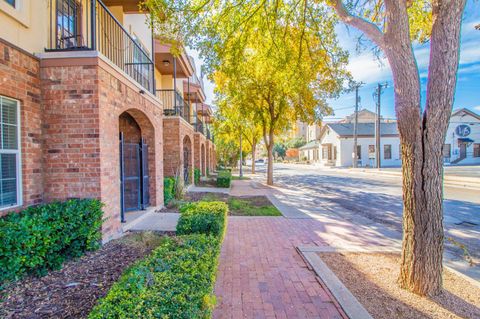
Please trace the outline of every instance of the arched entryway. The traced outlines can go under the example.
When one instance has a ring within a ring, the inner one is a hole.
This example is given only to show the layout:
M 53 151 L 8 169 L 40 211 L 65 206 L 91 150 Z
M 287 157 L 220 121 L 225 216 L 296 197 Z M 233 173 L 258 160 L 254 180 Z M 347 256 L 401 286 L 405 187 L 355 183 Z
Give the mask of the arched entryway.
M 133 109 L 123 112 L 119 117 L 119 137 L 120 171 L 120 196 L 121 216 L 122 222 L 125 222 L 125 213 L 131 211 L 144 210 L 150 205 L 153 186 L 153 181 L 150 177 L 155 170 L 154 165 L 154 160 L 150 161 L 149 158 L 154 158 L 154 130 L 153 126 L 145 114 L 138 110 Z
M 206 164 L 205 149 L 205 145 L 203 144 L 201 144 L 200 161 L 201 172 L 202 176 L 205 176 L 206 172 L 206 167 L 205 162 Z
M 193 172 L 192 165 L 193 158 L 192 149 L 192 142 L 189 136 L 187 135 L 186 135 L 183 140 L 183 179 L 185 183 L 185 185 L 191 184 L 191 176 Z

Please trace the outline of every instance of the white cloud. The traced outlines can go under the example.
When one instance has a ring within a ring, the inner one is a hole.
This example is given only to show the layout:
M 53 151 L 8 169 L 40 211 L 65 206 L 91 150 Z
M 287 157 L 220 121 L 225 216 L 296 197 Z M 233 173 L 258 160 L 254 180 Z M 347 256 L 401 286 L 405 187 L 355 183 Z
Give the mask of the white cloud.
M 476 106 L 475 106 L 472 108 L 478 111 L 480 111 L 480 105 Z
M 388 80 L 392 77 L 390 68 L 388 62 L 386 58 L 380 58 L 380 62 L 370 53 L 365 53 L 354 57 L 351 57 L 349 62 L 348 69 L 351 73 L 355 81 L 362 81 L 367 84 L 382 81 Z

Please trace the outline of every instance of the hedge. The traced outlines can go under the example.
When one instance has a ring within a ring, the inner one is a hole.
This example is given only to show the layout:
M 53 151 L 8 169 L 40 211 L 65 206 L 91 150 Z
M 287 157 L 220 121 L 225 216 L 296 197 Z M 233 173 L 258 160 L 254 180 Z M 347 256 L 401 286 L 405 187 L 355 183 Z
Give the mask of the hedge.
M 0 284 L 17 279 L 26 274 L 44 275 L 49 269 L 59 269 L 65 260 L 83 255 L 85 251 L 98 249 L 101 243 L 102 203 L 94 199 L 84 199 L 82 200 L 70 200 L 63 202 L 57 202 L 31 207 L 19 213 L 11 213 L 0 219 Z
M 217 184 L 217 187 L 228 188 L 230 187 L 232 176 L 230 171 L 226 170 L 223 170 L 218 172 L 216 184 Z
M 166 205 L 174 198 L 175 194 L 175 179 L 172 177 L 168 177 L 164 178 L 164 205 Z
M 180 209 L 182 213 L 177 228 L 177 237 L 165 237 L 159 246 L 146 258 L 130 267 L 112 287 L 108 293 L 90 313 L 89 319 L 112 318 L 183 318 L 187 319 L 202 318 L 210 318 L 215 304 L 215 297 L 213 293 L 220 249 L 225 227 L 228 208 L 225 203 L 211 202 L 212 203 L 200 202 L 192 204 L 187 204 Z M 200 227 L 195 227 L 191 225 L 205 225 Z
M 194 183 L 195 185 L 199 184 L 201 174 L 200 169 L 196 168 L 194 170 Z
M 202 201 L 183 205 L 180 209 L 181 214 L 177 226 L 177 235 L 196 233 L 201 233 L 215 236 L 221 238 L 223 238 L 228 210 L 227 204 L 223 202 L 207 202 Z

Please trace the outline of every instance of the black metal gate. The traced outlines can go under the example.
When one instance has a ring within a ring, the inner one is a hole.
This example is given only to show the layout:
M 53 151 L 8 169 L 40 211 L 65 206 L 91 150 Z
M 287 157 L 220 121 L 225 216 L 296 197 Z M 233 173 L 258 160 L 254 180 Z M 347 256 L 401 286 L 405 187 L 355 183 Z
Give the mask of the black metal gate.
M 147 208 L 150 202 L 149 197 L 148 155 L 148 145 L 142 141 L 139 143 L 126 143 L 123 138 L 123 133 L 120 133 L 120 164 L 121 190 L 121 221 L 125 223 L 125 212 L 138 210 Z
M 189 156 L 190 158 L 189 149 L 186 147 L 184 147 L 184 179 L 185 185 L 189 184 L 189 160 L 190 162 Z

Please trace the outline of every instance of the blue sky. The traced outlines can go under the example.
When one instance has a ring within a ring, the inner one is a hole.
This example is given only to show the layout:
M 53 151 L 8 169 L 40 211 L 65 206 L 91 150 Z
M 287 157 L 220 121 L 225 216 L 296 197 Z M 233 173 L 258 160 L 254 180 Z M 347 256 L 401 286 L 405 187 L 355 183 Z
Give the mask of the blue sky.
M 355 51 L 356 37 L 360 34 L 354 29 L 339 25 L 337 29 L 339 41 L 342 47 L 350 52 L 350 56 L 348 68 L 356 81 L 361 81 L 365 83 L 359 91 L 361 99 L 360 108 L 375 110 L 375 102 L 372 95 L 378 83 L 387 81 L 389 85 L 382 95 L 382 115 L 388 118 L 395 118 L 393 91 L 393 83 L 388 62 L 383 57 L 379 61 L 368 49 L 361 52 Z M 464 15 L 461 38 L 460 63 L 454 104 L 454 108 L 467 108 L 480 114 L 480 30 L 475 30 L 474 26 L 480 23 L 480 1 L 468 0 Z M 325 118 L 325 120 L 336 120 L 354 112 L 355 94 L 354 92 L 344 94 L 338 99 L 328 101 L 335 112 L 335 116 Z M 429 54 L 429 45 L 417 45 L 414 49 L 420 72 L 422 84 L 426 83 Z M 214 98 L 213 90 L 214 84 L 205 79 L 205 89 L 207 97 L 207 103 L 211 104 Z M 422 97 L 425 97 L 425 84 L 422 89 Z M 194 57 L 198 60 L 198 54 L 191 52 Z

